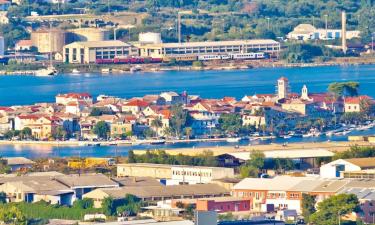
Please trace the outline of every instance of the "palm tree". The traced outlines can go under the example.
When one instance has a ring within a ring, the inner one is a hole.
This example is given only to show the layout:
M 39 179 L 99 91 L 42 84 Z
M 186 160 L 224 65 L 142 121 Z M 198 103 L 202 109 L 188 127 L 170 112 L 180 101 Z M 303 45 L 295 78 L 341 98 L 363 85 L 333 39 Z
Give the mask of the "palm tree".
M 159 133 L 159 127 L 160 129 L 163 125 L 163 124 L 160 118 L 158 118 L 154 119 L 151 123 L 151 126 L 156 129 L 156 134 L 158 137 Z

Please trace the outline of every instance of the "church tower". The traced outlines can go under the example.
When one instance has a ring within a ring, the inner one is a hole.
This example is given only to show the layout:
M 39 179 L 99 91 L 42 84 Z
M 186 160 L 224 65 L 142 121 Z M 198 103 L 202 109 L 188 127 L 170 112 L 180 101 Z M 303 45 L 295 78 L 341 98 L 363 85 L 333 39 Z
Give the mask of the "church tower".
M 289 93 L 289 82 L 287 78 L 286 77 L 282 77 L 278 79 L 277 88 L 277 95 L 278 99 L 286 99 L 288 97 Z
M 301 99 L 304 100 L 309 100 L 308 91 L 306 84 L 305 86 L 304 84 L 301 92 Z

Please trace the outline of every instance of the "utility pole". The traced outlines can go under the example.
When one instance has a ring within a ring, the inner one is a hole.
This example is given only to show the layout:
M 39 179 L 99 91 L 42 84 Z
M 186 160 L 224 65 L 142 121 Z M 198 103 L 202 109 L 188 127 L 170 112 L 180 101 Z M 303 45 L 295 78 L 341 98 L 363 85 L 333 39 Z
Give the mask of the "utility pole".
M 181 43 L 181 15 L 179 11 L 178 14 L 178 43 Z
M 326 34 L 326 39 L 328 39 L 327 34 L 328 36 L 328 15 L 326 14 L 324 15 L 325 19 L 325 34 L 326 32 L 325 36 Z
M 269 31 L 270 28 L 270 17 L 265 18 L 267 19 L 267 27 Z

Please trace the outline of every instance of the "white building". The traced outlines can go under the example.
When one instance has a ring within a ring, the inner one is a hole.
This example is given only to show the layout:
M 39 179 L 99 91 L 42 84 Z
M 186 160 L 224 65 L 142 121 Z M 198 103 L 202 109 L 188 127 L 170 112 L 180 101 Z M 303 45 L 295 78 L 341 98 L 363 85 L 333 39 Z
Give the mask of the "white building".
M 234 169 L 232 168 L 216 167 L 211 167 L 189 166 L 173 166 L 171 167 L 172 175 L 172 182 L 195 184 L 204 183 L 210 183 L 211 181 L 215 179 L 232 178 L 234 177 Z
M 79 63 L 83 64 L 94 63 L 98 60 L 113 59 L 116 57 L 126 57 L 138 54 L 137 53 L 137 49 L 133 48 L 130 44 L 117 40 L 113 40 L 109 41 L 98 41 L 76 42 L 72 43 L 64 46 L 63 54 L 64 56 L 64 62 L 69 63 Z
M 313 26 L 309 24 L 299 24 L 299 25 L 295 27 L 293 31 L 287 34 L 287 38 L 289 39 L 306 41 L 307 40 L 327 40 L 338 39 L 342 37 L 342 30 L 340 29 L 318 29 Z M 347 39 L 358 38 L 360 37 L 360 31 L 356 30 L 352 30 L 354 31 L 346 31 L 346 37 Z
M 326 164 L 320 167 L 320 176 L 323 178 L 333 178 L 342 177 L 341 171 L 342 172 L 348 172 L 365 170 L 370 169 L 375 169 L 375 158 L 352 158 L 350 159 L 339 159 Z

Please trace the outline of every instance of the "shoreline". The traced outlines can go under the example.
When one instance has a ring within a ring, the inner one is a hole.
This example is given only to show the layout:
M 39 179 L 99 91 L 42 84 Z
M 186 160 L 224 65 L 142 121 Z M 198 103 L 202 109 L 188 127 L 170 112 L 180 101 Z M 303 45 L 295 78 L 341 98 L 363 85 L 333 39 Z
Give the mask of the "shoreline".
M 159 64 L 138 64 L 142 67 L 140 72 L 155 73 L 167 71 L 185 71 L 200 70 L 204 71 L 237 70 L 243 70 L 261 68 L 293 68 L 316 67 L 339 66 L 373 65 L 375 64 L 375 58 L 358 58 L 354 57 L 352 58 L 334 58 L 333 60 L 325 62 L 301 63 L 287 63 L 283 61 L 248 61 L 236 62 L 234 61 L 224 62 L 219 65 L 215 64 L 212 62 L 206 62 L 207 65 L 202 67 L 184 66 L 162 66 Z M 71 64 L 70 68 L 63 68 L 57 73 L 72 73 L 72 69 L 79 69 L 83 70 L 76 74 L 80 75 L 86 73 L 101 73 L 101 69 L 105 68 L 109 68 L 113 71 L 108 74 L 119 75 L 131 75 L 139 73 L 137 72 L 131 72 L 129 69 L 135 65 L 110 65 L 112 64 L 104 65 L 95 65 L 96 68 L 92 68 L 88 65 L 81 65 Z M 0 76 L 34 76 L 36 70 L 15 70 L 13 71 L 0 71 Z M 109 75 L 106 73 L 102 75 Z

